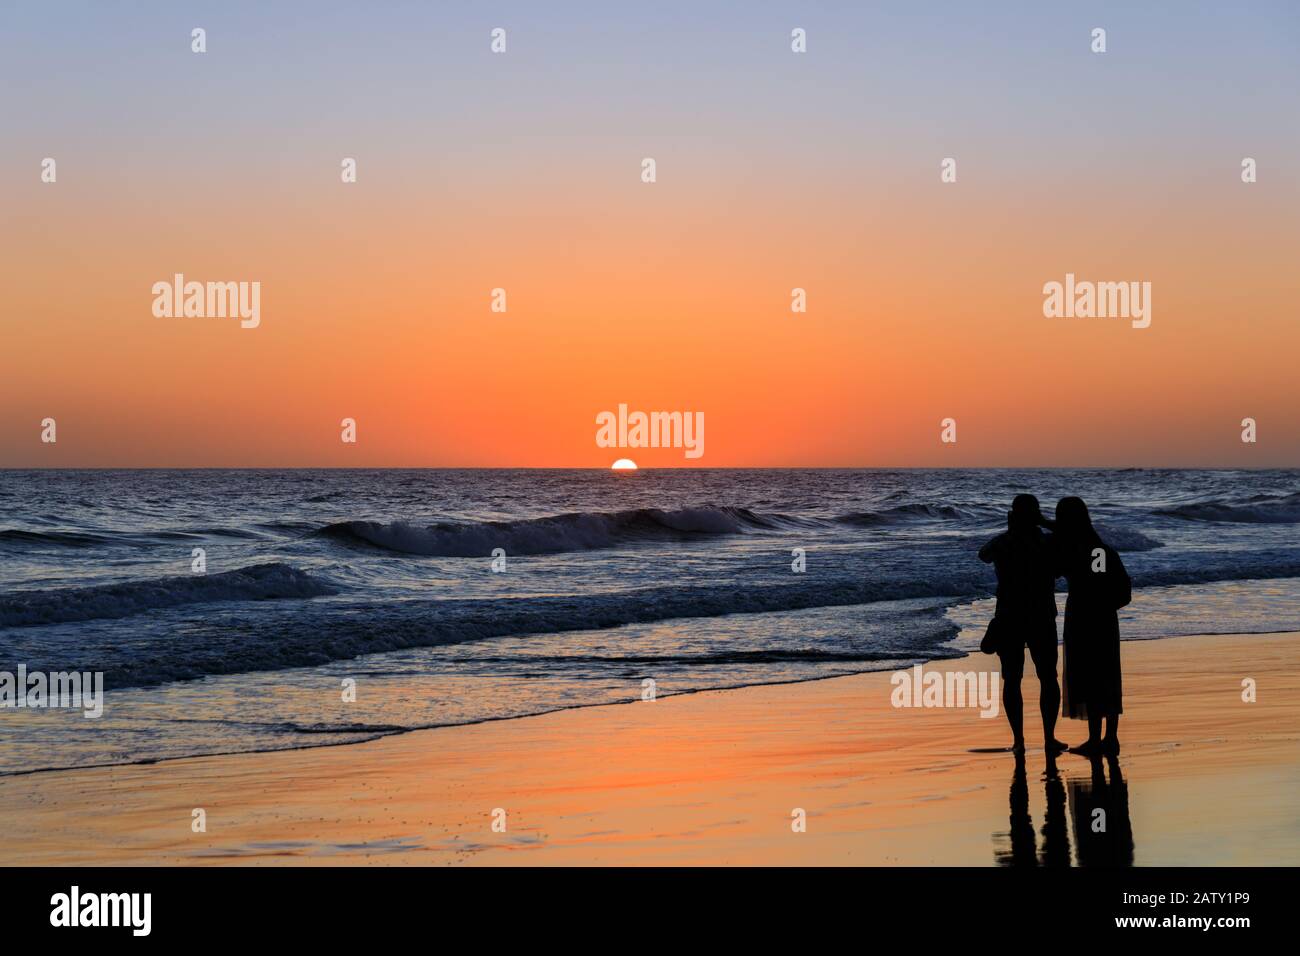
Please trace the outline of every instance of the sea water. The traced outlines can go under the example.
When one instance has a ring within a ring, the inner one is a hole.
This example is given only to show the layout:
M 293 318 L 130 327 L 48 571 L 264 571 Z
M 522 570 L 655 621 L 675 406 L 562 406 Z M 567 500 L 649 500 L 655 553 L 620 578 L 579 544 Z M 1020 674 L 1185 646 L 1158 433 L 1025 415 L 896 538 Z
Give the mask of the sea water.
M 675 470 L 618 474 L 600 470 L 88 470 L 0 471 L 0 670 L 102 672 L 105 686 L 102 717 L 51 709 L 0 710 L 0 773 L 346 742 L 409 730 L 641 699 L 649 680 L 657 695 L 902 668 L 971 650 L 992 610 L 993 571 L 975 557 L 979 546 L 1002 529 L 1012 496 L 1035 492 L 1048 512 L 1061 495 L 1080 494 L 1134 578 L 1135 601 L 1120 614 L 1125 639 L 1300 629 L 1300 471 L 1123 470 Z

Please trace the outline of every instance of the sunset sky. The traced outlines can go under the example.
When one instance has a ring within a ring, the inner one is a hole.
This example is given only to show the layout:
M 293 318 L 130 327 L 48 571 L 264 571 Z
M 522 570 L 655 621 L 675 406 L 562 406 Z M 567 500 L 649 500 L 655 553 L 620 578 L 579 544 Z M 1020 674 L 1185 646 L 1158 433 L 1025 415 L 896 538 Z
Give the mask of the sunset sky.
M 628 453 L 643 466 L 1300 466 L 1300 175 L 1300 6 L 1277 4 L 853 4 L 662 2 L 649 4 L 537 3 L 7 4 L 0 8 L 0 288 L 0 466 L 606 466 L 622 454 L 596 446 L 596 414 L 619 408 L 705 412 L 706 455 L 687 461 L 679 448 Z M 261 327 L 241 330 L 237 319 L 154 317 L 150 287 L 180 272 L 189 279 L 261 282 Z M 1042 286 L 1070 272 L 1082 279 L 1152 282 L 1153 321 L 1044 318 Z M 790 314 L 791 288 L 807 289 L 808 314 Z M 339 182 L 342 158 L 357 158 L 358 183 Z M 938 441 L 944 417 L 958 420 L 957 444 Z M 1258 444 L 1239 441 L 1244 417 L 1258 420 Z M 490 30 L 507 29 L 507 53 L 490 53 Z M 1258 183 L 1241 182 L 1242 157 L 1258 160 Z M 808 53 L 790 52 L 792 28 L 807 29 Z M 358 443 L 340 442 L 342 418 L 357 419 Z M 940 183 L 942 158 L 957 159 L 958 182 Z M 1107 53 L 1089 51 L 1092 28 L 1107 29 Z M 58 444 L 41 443 L 43 418 L 57 419 Z M 190 52 L 192 28 L 207 29 L 207 53 Z M 508 313 L 488 311 L 495 287 L 507 290 Z M 57 160 L 57 183 L 40 182 L 42 158 Z M 658 182 L 641 182 L 641 158 L 656 159 Z

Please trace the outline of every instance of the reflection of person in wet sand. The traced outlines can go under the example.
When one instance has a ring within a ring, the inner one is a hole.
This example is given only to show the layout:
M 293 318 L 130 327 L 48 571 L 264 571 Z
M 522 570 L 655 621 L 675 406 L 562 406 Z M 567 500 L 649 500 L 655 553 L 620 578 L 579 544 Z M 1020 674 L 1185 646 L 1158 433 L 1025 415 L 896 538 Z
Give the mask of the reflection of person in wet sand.
M 1066 794 L 1053 756 L 1049 755 L 1044 776 L 1045 796 L 1045 812 L 1040 853 L 1029 808 L 1029 793 L 1024 755 L 1017 754 L 1015 768 L 1009 794 L 1010 812 L 1008 833 L 994 835 L 996 864 L 1004 866 L 1070 866 L 1070 846 L 1066 818 Z
M 1091 757 L 1091 778 L 1070 779 L 1068 786 L 1070 816 L 1072 820 L 1077 859 L 1080 866 L 1132 866 L 1134 857 L 1134 843 L 1129 810 L 1128 791 L 1116 756 L 1110 754 L 1104 759 L 1109 771 L 1108 780 L 1101 755 Z
M 1075 862 L 1080 866 L 1132 866 L 1134 856 L 1134 843 L 1129 810 L 1128 790 L 1116 756 L 1092 757 L 1090 777 L 1073 778 L 1063 784 L 1054 758 L 1049 757 L 1043 779 L 1045 812 L 1040 844 L 1036 836 L 1029 807 L 1029 791 L 1024 756 L 1017 755 L 1009 796 L 1009 831 L 994 834 L 995 862 L 1002 866 L 1069 866 L 1071 862 L 1071 841 L 1067 818 L 1072 822 Z

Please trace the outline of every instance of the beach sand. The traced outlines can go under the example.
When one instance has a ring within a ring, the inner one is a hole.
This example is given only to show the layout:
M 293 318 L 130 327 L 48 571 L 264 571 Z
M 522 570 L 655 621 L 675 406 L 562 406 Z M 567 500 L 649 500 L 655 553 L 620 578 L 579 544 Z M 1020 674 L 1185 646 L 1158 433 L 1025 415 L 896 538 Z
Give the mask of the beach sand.
M 893 708 L 889 673 L 676 696 L 474 725 L 414 732 L 355 745 L 0 778 L 1 864 L 899 864 L 992 865 L 1002 860 L 1105 860 L 1150 865 L 1297 864 L 1300 855 L 1300 634 L 1189 637 L 1123 644 L 1126 713 L 1121 724 L 1120 782 L 1113 768 L 1068 753 L 1057 760 L 1058 775 L 1045 774 L 1032 666 L 1024 679 L 1029 752 L 1020 782 L 1010 752 L 981 752 L 1010 742 L 1005 719 L 982 719 L 976 709 Z M 978 655 L 925 666 L 938 671 L 987 669 L 996 659 Z M 1076 744 L 1087 733 L 1081 723 L 1062 720 L 1057 736 Z M 1257 702 L 1242 702 L 1242 679 L 1257 681 Z M 191 830 L 193 808 L 206 810 L 206 833 Z M 1105 832 L 1094 833 L 1097 805 L 1107 811 Z M 806 813 L 806 832 L 791 827 L 797 808 Z M 496 809 L 504 810 L 505 833 L 492 830 Z

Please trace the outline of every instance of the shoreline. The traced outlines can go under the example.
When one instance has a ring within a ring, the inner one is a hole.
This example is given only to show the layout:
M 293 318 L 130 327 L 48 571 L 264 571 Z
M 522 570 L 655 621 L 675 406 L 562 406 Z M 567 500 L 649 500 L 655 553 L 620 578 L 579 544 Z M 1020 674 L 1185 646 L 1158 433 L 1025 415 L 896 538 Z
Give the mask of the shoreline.
M 1009 833 L 1007 791 L 1025 790 L 1025 808 L 1036 826 L 1066 792 L 1073 801 L 1095 791 L 1095 767 L 1075 754 L 1060 757 L 1056 778 L 1046 776 L 1037 720 L 1027 720 L 1028 772 L 1018 782 L 1004 718 L 982 719 L 975 710 L 891 708 L 888 670 L 800 681 L 674 694 L 634 706 L 585 705 L 542 714 L 410 731 L 345 744 L 21 774 L 0 778 L 0 820 L 30 837 L 0 853 L 0 864 L 393 863 L 793 863 L 989 865 Z M 1123 787 L 1131 807 L 1134 862 L 1150 864 L 1292 863 L 1300 859 L 1299 769 L 1293 757 L 1300 730 L 1300 676 L 1294 662 L 1300 633 L 1199 636 L 1124 642 L 1126 713 L 1121 724 Z M 986 669 L 990 659 L 979 653 L 925 664 L 931 671 Z M 1259 701 L 1242 703 L 1237 673 L 1259 681 Z M 1079 722 L 1062 720 L 1057 734 L 1073 744 L 1083 734 Z M 1037 680 L 1025 679 L 1026 713 L 1033 715 Z M 202 808 L 207 832 L 191 831 L 191 814 Z M 806 812 L 806 832 L 792 831 L 791 812 Z M 493 810 L 505 810 L 506 832 L 492 830 Z
M 493 716 L 461 722 L 426 725 L 381 732 L 363 739 L 267 748 L 169 756 L 130 761 L 28 769 L 0 773 L 0 781 L 16 777 L 142 766 L 152 766 L 181 761 L 295 752 L 309 750 L 356 746 L 392 737 L 506 721 L 533 719 L 559 713 L 586 709 L 620 706 L 638 703 L 636 698 L 622 700 L 580 703 L 532 712 L 505 716 Z M 756 688 L 805 684 L 874 674 L 895 673 L 901 668 L 886 668 L 879 670 L 865 670 L 846 673 L 685 690 L 659 696 L 660 700 L 706 693 L 724 693 Z M 1195 634 L 1123 639 L 1121 643 L 1176 640 L 1191 637 L 1254 637 L 1283 635 L 1293 633 L 1285 630 L 1202 632 Z M 984 658 L 977 649 L 964 652 L 957 648 L 955 657 L 926 658 L 901 670 L 944 662 Z M 147 690 L 151 688 L 128 687 L 121 690 Z

